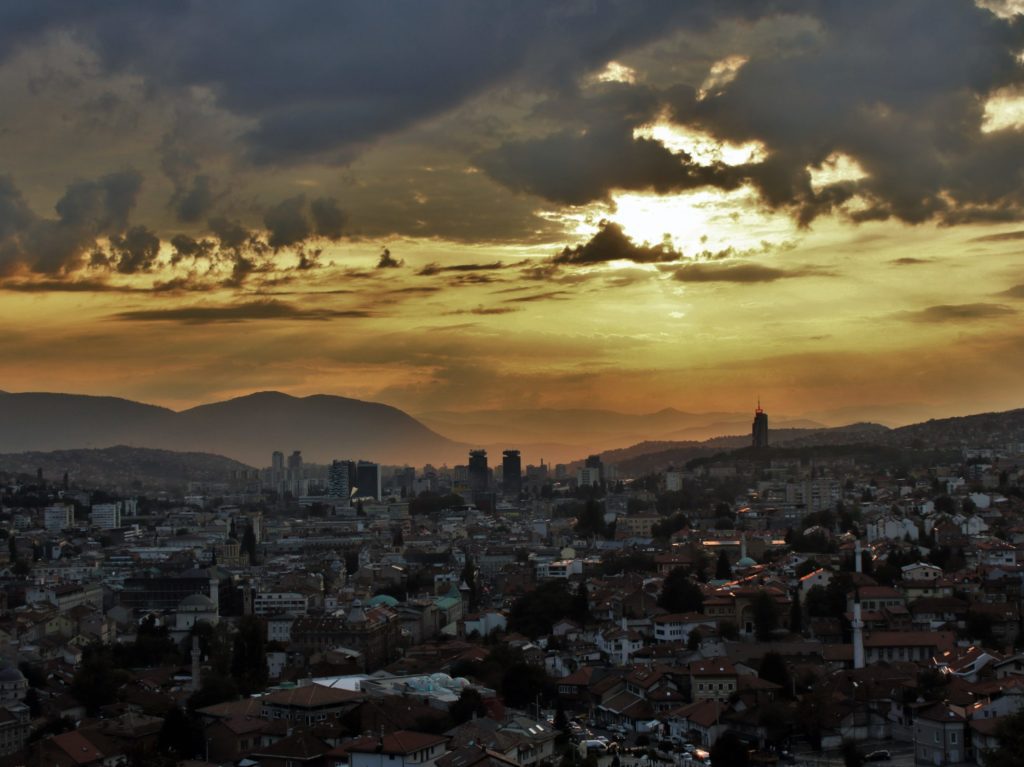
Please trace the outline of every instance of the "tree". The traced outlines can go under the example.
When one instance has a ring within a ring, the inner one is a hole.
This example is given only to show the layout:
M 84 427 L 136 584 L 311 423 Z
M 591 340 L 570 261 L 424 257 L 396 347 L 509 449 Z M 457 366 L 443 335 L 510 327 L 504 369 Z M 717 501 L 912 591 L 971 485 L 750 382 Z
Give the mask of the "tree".
M 604 513 L 602 505 L 596 500 L 592 498 L 587 500 L 582 510 L 577 517 L 575 528 L 575 532 L 579 535 L 586 536 L 604 536 L 607 531 L 607 527 L 604 518 Z
M 580 623 L 581 626 L 585 626 L 591 622 L 592 618 L 589 607 L 589 595 L 585 579 L 578 585 L 573 601 L 573 608 L 572 613 L 573 619 Z
M 502 678 L 501 685 L 502 696 L 506 705 L 514 708 L 525 709 L 535 703 L 539 695 L 543 693 L 548 680 L 543 669 L 525 662 L 521 662 L 508 667 Z
M 773 597 L 767 592 L 762 590 L 757 594 L 752 603 L 753 620 L 756 639 L 761 642 L 770 641 L 778 625 L 778 611 Z
M 265 629 L 260 619 L 254 616 L 244 616 L 239 622 L 233 645 L 231 665 L 231 674 L 243 694 L 261 691 L 266 685 L 268 673 L 265 654 Z
M 158 736 L 158 750 L 163 753 L 172 753 L 180 759 L 191 758 L 201 753 L 204 745 L 201 724 L 194 718 L 175 705 L 166 714 Z
M 728 767 L 749 767 L 749 749 L 745 742 L 734 732 L 729 730 L 719 737 L 710 750 L 711 763 L 715 765 L 724 765 Z
M 86 709 L 91 716 L 97 715 L 101 707 L 115 702 L 121 687 L 129 681 L 131 675 L 115 666 L 109 648 L 98 645 L 92 645 L 83 650 L 83 660 L 72 680 L 70 692 Z
M 687 638 L 687 649 L 692 652 L 698 650 L 700 646 L 700 643 L 703 637 L 699 628 L 692 629 Z
M 483 717 L 487 715 L 487 709 L 479 692 L 475 689 L 467 687 L 462 690 L 458 699 L 449 705 L 449 715 L 453 726 L 459 725 L 475 717 Z
M 715 580 L 727 580 L 731 578 L 732 574 L 732 569 L 725 551 L 721 549 L 716 563 L 715 576 Z
M 238 698 L 238 689 L 234 682 L 226 676 L 213 672 L 204 674 L 202 686 L 189 697 L 187 704 L 189 711 L 193 712 L 202 708 Z
M 986 767 L 1019 767 L 1021 763 L 1021 754 L 1024 754 L 1024 709 L 1002 719 L 996 729 L 996 735 L 999 741 L 999 747 L 992 749 L 983 750 L 984 763 Z
M 793 593 L 790 614 L 790 631 L 794 633 L 802 633 L 803 629 L 802 622 L 802 610 L 799 593 Z
M 760 665 L 758 674 L 759 678 L 772 682 L 781 686 L 783 695 L 789 695 L 791 687 L 791 680 L 788 668 L 783 658 L 779 653 L 773 651 L 765 654 Z
M 568 591 L 564 582 L 555 580 L 543 583 L 533 591 L 519 598 L 512 606 L 509 616 L 509 630 L 519 632 L 533 638 L 551 633 L 552 625 L 561 618 L 572 613 L 574 598 Z
M 719 621 L 719 633 L 723 639 L 726 639 L 732 641 L 738 639 L 739 635 L 739 630 L 737 624 L 729 619 Z
M 842 748 L 842 754 L 844 763 L 844 767 L 861 767 L 864 763 L 864 758 L 857 746 L 855 741 L 848 739 L 843 741 Z
M 672 570 L 665 578 L 661 592 L 658 598 L 658 605 L 672 613 L 685 612 L 703 612 L 704 594 L 700 587 L 690 579 L 688 571 L 680 566 Z
M 257 544 L 254 531 L 251 524 L 246 526 L 245 530 L 243 534 L 240 549 L 248 553 L 250 565 L 254 565 L 258 563 L 257 548 Z
M 819 563 L 813 558 L 808 558 L 795 567 L 794 572 L 797 578 L 802 578 L 820 568 Z

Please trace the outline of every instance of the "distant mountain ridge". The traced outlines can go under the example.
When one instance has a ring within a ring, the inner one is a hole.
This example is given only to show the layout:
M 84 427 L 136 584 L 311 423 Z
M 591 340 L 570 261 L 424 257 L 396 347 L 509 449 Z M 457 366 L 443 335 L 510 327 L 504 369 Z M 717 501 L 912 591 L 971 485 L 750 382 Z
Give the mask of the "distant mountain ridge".
M 666 408 L 654 412 L 635 414 L 599 409 L 572 408 L 560 409 L 548 408 L 520 409 L 501 410 L 435 411 L 416 414 L 429 427 L 458 441 L 485 447 L 499 455 L 501 447 L 517 447 L 537 463 L 542 456 L 548 463 L 568 462 L 579 458 L 582 452 L 596 453 L 648 441 L 699 441 L 749 430 L 754 414 L 721 412 L 695 413 Z M 778 416 L 772 420 L 775 428 L 825 428 L 824 424 L 809 419 Z M 498 444 L 495 435 L 503 436 L 504 445 Z
M 117 445 L 219 454 L 257 467 L 270 465 L 271 452 L 301 450 L 305 461 L 325 463 L 335 458 L 362 458 L 383 463 L 414 463 L 451 460 L 465 456 L 467 448 L 434 432 L 404 412 L 388 405 L 328 395 L 299 398 L 277 392 L 261 392 L 229 400 L 203 405 L 180 412 L 113 397 L 42 393 L 0 393 L 0 454 L 82 448 L 105 448 Z
M 892 429 L 883 425 L 871 423 L 858 423 L 840 427 L 816 429 L 769 429 L 770 446 L 788 448 L 872 445 L 882 448 L 945 449 L 968 447 L 983 447 L 996 443 L 1003 445 L 1024 444 L 1024 409 L 1011 410 L 931 420 Z M 642 473 L 663 470 L 669 466 L 681 467 L 690 460 L 748 447 L 752 444 L 750 434 L 718 437 L 702 441 L 651 441 L 600 453 L 604 462 L 616 465 L 621 473 Z M 569 465 L 576 466 L 583 464 L 581 460 Z
M 190 482 L 217 483 L 226 481 L 232 472 L 251 468 L 242 463 L 219 455 L 121 446 L 99 449 L 79 449 L 9 454 L 0 454 L 0 471 L 15 475 L 20 474 L 34 476 L 41 470 L 44 480 L 52 484 L 60 484 L 66 471 L 73 487 L 93 487 L 126 493 L 150 490 L 176 489 L 183 491 Z

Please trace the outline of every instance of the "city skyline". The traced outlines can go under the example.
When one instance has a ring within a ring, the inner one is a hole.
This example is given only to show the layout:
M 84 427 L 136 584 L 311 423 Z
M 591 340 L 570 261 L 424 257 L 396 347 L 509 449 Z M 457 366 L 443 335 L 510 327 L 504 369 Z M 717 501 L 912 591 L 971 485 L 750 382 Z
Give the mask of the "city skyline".
M 0 91 L 9 107 L 0 125 L 0 214 L 0 389 L 118 396 L 179 409 L 263 390 L 333 394 L 394 405 L 414 415 L 457 410 L 551 408 L 748 413 L 759 395 L 770 412 L 838 424 L 867 419 L 890 424 L 1020 407 L 1021 303 L 1024 298 L 1021 163 L 1024 152 L 1020 16 L 1014 3 L 596 3 L 486 7 L 475 4 L 253 5 L 249 11 L 187 3 L 168 8 L 83 7 L 42 1 L 26 12 L 0 10 Z

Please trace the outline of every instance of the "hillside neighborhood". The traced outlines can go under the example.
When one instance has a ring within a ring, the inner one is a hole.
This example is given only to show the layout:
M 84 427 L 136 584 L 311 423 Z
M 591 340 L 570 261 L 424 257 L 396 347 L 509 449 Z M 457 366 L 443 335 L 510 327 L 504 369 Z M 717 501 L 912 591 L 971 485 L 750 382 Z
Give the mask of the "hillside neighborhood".
M 273 455 L 270 467 L 192 483 L 185 491 L 140 495 L 129 486 L 79 487 L 70 476 L 6 474 L 2 491 L 0 597 L 0 765 L 236 765 L 240 767 L 439 767 L 563 765 L 836 764 L 998 765 L 1018 745 L 1024 719 L 1024 659 L 1021 612 L 1024 577 L 1024 437 L 999 431 L 996 438 L 900 449 L 759 447 L 755 421 L 754 447 L 630 477 L 595 455 L 576 466 L 518 466 L 518 451 L 506 451 L 500 466 L 488 468 L 484 450 L 473 451 L 465 467 L 382 467 L 362 460 L 304 467 L 299 453 Z

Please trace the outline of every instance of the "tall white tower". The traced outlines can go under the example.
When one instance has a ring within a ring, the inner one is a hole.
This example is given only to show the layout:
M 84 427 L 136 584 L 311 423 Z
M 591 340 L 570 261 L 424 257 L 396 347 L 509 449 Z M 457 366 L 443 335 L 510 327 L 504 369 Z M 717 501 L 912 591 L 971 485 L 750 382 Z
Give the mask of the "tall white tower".
M 852 623 L 853 639 L 854 669 L 861 669 L 865 667 L 865 654 L 863 636 L 863 632 L 864 624 L 862 619 L 861 606 L 859 594 L 859 587 L 855 587 L 855 599 L 853 609 L 853 619 Z

